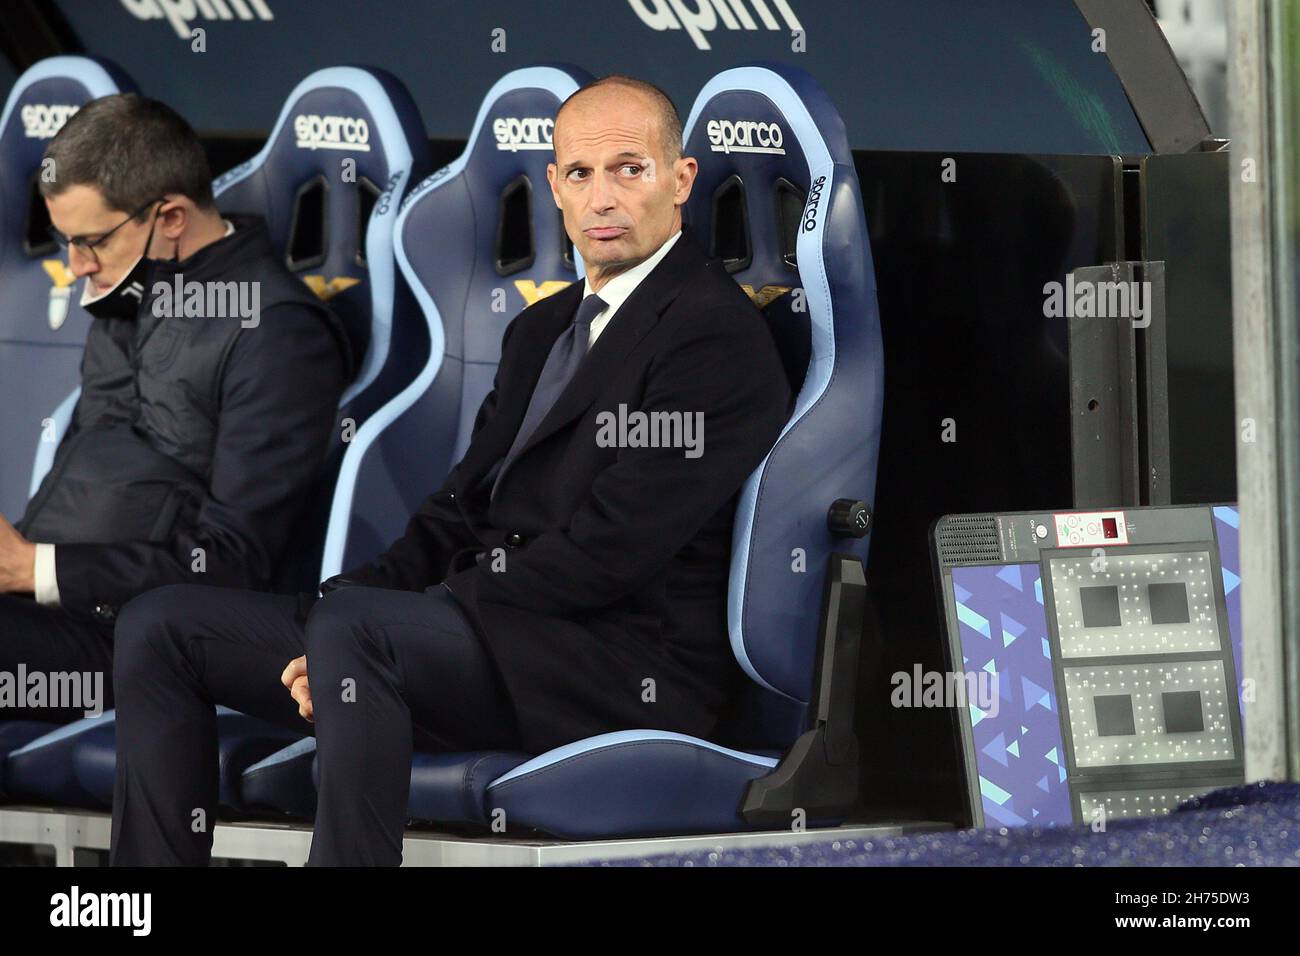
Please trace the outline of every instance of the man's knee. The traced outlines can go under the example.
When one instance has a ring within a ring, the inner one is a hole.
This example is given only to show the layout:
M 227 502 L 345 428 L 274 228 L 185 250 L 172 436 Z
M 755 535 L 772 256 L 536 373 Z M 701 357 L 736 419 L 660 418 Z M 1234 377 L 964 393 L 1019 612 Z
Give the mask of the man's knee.
M 374 648 L 367 634 L 366 619 L 373 616 L 375 596 L 379 589 L 359 587 L 348 587 L 331 591 L 316 602 L 310 611 L 306 624 L 306 651 L 310 668 L 313 659 L 323 662 L 343 651 L 351 651 L 358 648 L 368 651 Z
M 118 614 L 114 632 L 114 673 L 120 676 L 150 665 L 180 637 L 179 625 L 195 612 L 196 592 L 204 590 L 202 586 L 177 584 L 164 586 L 144 593 L 129 601 Z

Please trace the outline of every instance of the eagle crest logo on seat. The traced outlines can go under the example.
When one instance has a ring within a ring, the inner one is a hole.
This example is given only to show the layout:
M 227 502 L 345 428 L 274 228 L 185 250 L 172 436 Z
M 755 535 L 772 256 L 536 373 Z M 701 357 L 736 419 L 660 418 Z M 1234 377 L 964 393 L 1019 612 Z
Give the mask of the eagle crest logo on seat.
M 571 283 L 566 280 L 546 280 L 539 284 L 531 280 L 515 280 L 514 285 L 524 300 L 526 305 L 530 306 L 540 300 L 555 294 L 568 287 Z
M 77 277 L 61 259 L 42 260 L 42 267 L 53 283 L 50 289 L 47 315 L 49 327 L 56 331 L 61 328 L 66 320 L 70 306 L 71 288 Z
M 321 275 L 303 275 L 303 281 L 321 301 L 328 301 L 337 295 L 360 283 L 361 279 L 344 276 L 340 276 L 328 279 Z
M 783 295 L 791 291 L 791 287 L 775 285 L 763 285 L 759 290 L 755 291 L 752 285 L 742 283 L 741 287 L 758 309 L 763 310 L 774 301 Z

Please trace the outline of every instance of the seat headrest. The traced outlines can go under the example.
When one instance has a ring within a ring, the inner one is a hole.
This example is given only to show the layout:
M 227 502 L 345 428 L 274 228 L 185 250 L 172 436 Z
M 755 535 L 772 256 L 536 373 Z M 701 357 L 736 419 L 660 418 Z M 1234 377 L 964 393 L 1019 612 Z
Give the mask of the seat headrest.
M 218 204 L 223 211 L 256 214 L 266 219 L 273 245 L 283 253 L 288 269 L 300 275 L 311 289 L 336 310 L 364 361 L 348 395 L 359 393 L 378 375 L 386 360 L 396 276 L 392 255 L 392 228 L 412 174 L 422 175 L 430 166 L 428 142 L 419 112 L 408 90 L 394 76 L 377 68 L 341 66 L 318 70 L 301 81 L 289 95 L 261 152 L 213 181 Z
M 686 154 L 699 159 L 699 171 L 685 214 L 713 255 L 718 256 L 768 318 L 794 390 L 801 388 L 811 356 L 810 330 L 804 297 L 811 272 L 821 271 L 823 263 L 809 263 L 802 271 L 798 259 L 799 236 L 817 227 L 817 215 L 825 216 L 821 195 L 827 175 L 835 164 L 853 165 L 843 121 L 820 86 L 803 70 L 780 63 L 736 67 L 714 77 L 699 94 L 686 124 L 684 138 Z
M 31 257 L 58 254 L 57 247 L 47 235 L 48 217 L 34 187 L 45 147 L 72 114 L 90 100 L 121 92 L 133 92 L 137 88 L 121 69 L 108 61 L 84 56 L 58 56 L 41 60 L 19 76 L 7 99 L 0 120 L 0 231 L 0 261 L 9 254 L 21 253 Z
M 570 283 L 583 272 L 550 193 L 545 167 L 554 159 L 552 136 L 555 115 L 563 101 L 591 77 L 583 71 L 568 65 L 550 64 L 514 70 L 498 80 L 484 97 L 462 155 L 417 186 L 405 202 L 398 226 L 398 255 L 426 315 L 438 316 L 445 354 L 472 363 L 497 363 L 503 328 L 522 308 Z
M 464 343 L 448 328 L 447 351 L 470 362 L 497 362 L 504 325 L 524 307 L 566 285 L 582 272 L 546 179 L 546 165 L 556 158 L 550 138 L 561 103 L 591 77 L 574 66 L 549 64 L 514 70 L 494 83 L 481 104 L 463 153 L 412 190 L 403 206 L 398 235 L 398 254 L 426 313 L 441 311 L 443 325 L 464 326 Z M 506 302 L 493 302 L 493 289 L 503 288 Z

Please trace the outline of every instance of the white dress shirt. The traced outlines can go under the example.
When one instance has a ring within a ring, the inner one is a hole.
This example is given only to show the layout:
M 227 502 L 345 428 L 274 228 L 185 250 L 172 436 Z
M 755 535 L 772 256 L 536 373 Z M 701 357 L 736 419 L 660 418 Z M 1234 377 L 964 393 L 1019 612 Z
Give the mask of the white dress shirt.
M 660 246 L 658 250 L 642 262 L 609 280 L 597 293 L 606 304 L 606 308 L 593 319 L 589 332 L 588 349 L 592 346 L 618 310 L 646 276 L 654 269 L 676 242 L 681 233 L 680 229 Z M 589 280 L 584 280 L 584 298 L 594 293 Z
M 47 543 L 35 543 L 34 579 L 34 597 L 38 604 L 56 606 L 60 604 L 55 554 L 55 545 Z M 222 219 L 226 227 L 223 238 L 231 235 L 236 231 L 232 222 Z

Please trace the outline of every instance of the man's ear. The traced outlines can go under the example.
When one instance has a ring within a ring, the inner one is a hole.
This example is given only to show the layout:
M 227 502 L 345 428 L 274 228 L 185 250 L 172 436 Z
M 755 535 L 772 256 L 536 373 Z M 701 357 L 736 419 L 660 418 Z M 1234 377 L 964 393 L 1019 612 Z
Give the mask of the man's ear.
M 183 234 L 187 226 L 192 211 L 188 204 L 182 201 L 168 198 L 163 204 L 158 214 L 158 232 L 169 241 L 175 241 Z
M 558 168 L 555 163 L 548 163 L 547 168 L 547 175 L 548 183 L 551 189 L 552 195 L 557 208 L 562 208 L 556 187 L 556 179 Z
M 677 205 L 684 204 L 690 196 L 698 170 L 698 161 L 692 157 L 682 157 L 675 161 L 675 193 L 674 200 Z

